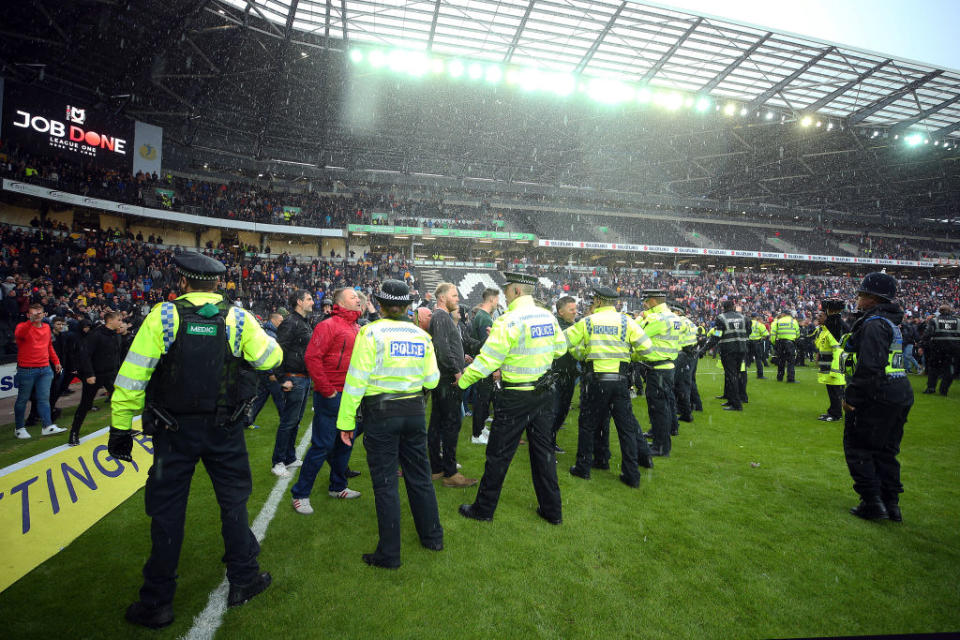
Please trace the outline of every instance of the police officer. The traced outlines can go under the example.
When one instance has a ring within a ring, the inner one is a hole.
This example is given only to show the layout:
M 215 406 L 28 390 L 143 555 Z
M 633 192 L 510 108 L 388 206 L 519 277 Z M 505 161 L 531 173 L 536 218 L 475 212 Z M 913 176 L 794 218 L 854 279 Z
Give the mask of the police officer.
M 463 389 L 500 369 L 502 385 L 487 447 L 485 468 L 474 503 L 460 505 L 459 512 L 463 517 L 481 520 L 492 520 L 508 468 L 526 428 L 532 478 L 538 502 L 537 514 L 552 524 L 560 525 L 562 521 L 561 497 L 557 477 L 552 432 L 554 394 L 548 374 L 554 360 L 567 352 L 567 343 L 556 319 L 548 310 L 537 307 L 532 296 L 537 280 L 536 276 L 519 273 L 504 273 L 506 284 L 503 290 L 508 306 L 507 312 L 495 320 L 486 342 L 475 359 L 458 378 L 458 386 Z
M 220 509 L 229 587 L 227 606 L 241 605 L 270 586 L 271 574 L 258 572 L 259 544 L 248 524 L 247 503 L 253 484 L 244 438 L 245 414 L 256 391 L 257 379 L 248 366 L 264 371 L 279 365 L 283 352 L 250 314 L 228 303 L 215 289 L 219 277 L 225 272 L 224 264 L 196 252 L 184 252 L 174 257 L 184 295 L 153 307 L 137 333 L 116 378 L 108 450 L 118 460 L 130 461 L 133 440 L 132 417 L 143 410 L 144 431 L 153 435 L 154 461 L 146 480 L 145 501 L 147 515 L 151 517 L 152 552 L 143 570 L 144 580 L 139 599 L 126 610 L 127 621 L 155 629 L 173 623 L 173 602 L 189 487 L 197 463 L 201 459 L 211 479 Z
M 723 304 L 723 312 L 717 318 L 715 325 L 716 333 L 711 340 L 717 344 L 724 374 L 724 394 L 717 397 L 727 400 L 722 406 L 725 411 L 741 411 L 746 395 L 745 383 L 746 379 L 744 363 L 752 322 L 735 309 L 735 300 L 726 300 Z
M 828 422 L 837 421 L 842 418 L 842 404 L 845 381 L 844 373 L 840 366 L 841 347 L 840 341 L 848 329 L 842 319 L 843 301 L 836 299 L 828 299 L 821 302 L 821 310 L 817 318 L 818 325 L 813 335 L 814 343 L 818 352 L 818 382 L 826 385 L 829 402 L 829 407 L 826 413 L 819 415 L 819 420 Z
M 795 383 L 796 341 L 799 334 L 799 325 L 790 311 L 784 311 L 772 324 L 770 332 L 770 338 L 774 345 L 777 361 L 777 381 L 783 381 L 786 368 L 787 383 Z
M 905 422 L 914 400 L 913 391 L 903 367 L 902 336 L 898 326 L 904 314 L 894 300 L 898 282 L 889 274 L 874 272 L 864 278 L 857 292 L 857 307 L 863 313 L 855 322 L 844 344 L 845 368 L 850 374 L 844 400 L 845 422 L 843 442 L 846 461 L 854 483 L 854 489 L 861 498 L 860 504 L 850 510 L 853 515 L 870 520 L 890 518 L 895 521 L 902 521 L 898 495 L 904 490 L 900 480 L 900 467 L 896 457 L 899 452 Z
M 939 316 L 930 319 L 923 334 L 924 352 L 927 364 L 927 386 L 923 394 L 935 394 L 938 378 L 940 382 L 939 394 L 943 396 L 947 395 L 953 379 L 960 364 L 960 320 L 953 313 L 952 306 L 944 304 L 939 309 Z
M 697 328 L 689 318 L 685 317 L 683 306 L 675 302 L 670 307 L 681 323 L 678 344 L 679 350 L 675 364 L 675 371 L 674 390 L 677 408 L 677 419 L 686 422 L 693 422 L 691 400 L 691 393 L 694 362 L 697 362 Z
M 436 388 L 440 378 L 432 341 L 429 335 L 407 319 L 407 310 L 411 302 L 408 286 L 400 280 L 384 280 L 375 296 L 381 306 L 381 318 L 363 327 L 357 337 L 347 373 L 337 420 L 341 441 L 352 446 L 358 406 L 362 408 L 365 447 L 374 493 L 379 532 L 379 541 L 375 553 L 362 554 L 363 561 L 372 566 L 395 569 L 401 565 L 400 507 L 397 468 L 399 460 L 415 525 L 422 547 L 437 551 L 443 550 L 443 530 L 440 523 L 428 456 L 423 389 Z
M 675 373 L 675 364 L 679 351 L 679 340 L 683 322 L 666 306 L 666 292 L 660 289 L 650 289 L 643 292 L 645 311 L 638 324 L 652 342 L 653 349 L 645 359 L 646 383 L 645 391 L 653 441 L 652 455 L 668 457 L 671 450 L 671 435 L 678 435 L 677 407 L 674 393 Z
M 598 287 L 593 290 L 592 313 L 565 331 L 571 355 L 585 362 L 581 383 L 586 386 L 582 401 L 576 464 L 569 469 L 570 474 L 589 480 L 594 455 L 595 433 L 608 412 L 612 417 L 618 433 L 622 458 L 620 480 L 631 487 L 638 487 L 640 478 L 637 466 L 653 467 L 651 452 L 644 438 L 640 437 L 639 425 L 633 412 L 629 392 L 629 364 L 634 355 L 648 357 L 653 351 L 653 344 L 637 323 L 627 315 L 617 312 L 612 304 L 620 295 L 609 287 Z
M 758 313 L 752 313 L 751 318 L 752 328 L 749 337 L 749 344 L 747 354 L 746 366 L 750 366 L 754 360 L 756 363 L 756 375 L 757 379 L 765 379 L 763 366 L 765 354 L 765 343 L 770 334 L 766 326 L 760 319 Z

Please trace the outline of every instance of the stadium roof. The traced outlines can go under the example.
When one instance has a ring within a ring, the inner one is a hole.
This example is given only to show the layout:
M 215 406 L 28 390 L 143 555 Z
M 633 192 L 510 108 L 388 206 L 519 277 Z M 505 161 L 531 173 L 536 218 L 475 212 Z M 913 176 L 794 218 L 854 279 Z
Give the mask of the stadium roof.
M 426 50 L 433 53 L 538 67 L 542 69 L 629 81 L 738 100 L 754 107 L 771 106 L 799 113 L 817 113 L 844 119 L 848 125 L 868 125 L 918 129 L 936 137 L 956 135 L 960 127 L 960 72 L 796 35 L 783 34 L 721 18 L 695 15 L 657 5 L 617 0 L 332 0 L 221 0 L 221 7 L 233 7 L 238 13 L 251 10 L 270 23 L 342 41 Z M 240 13 L 234 16 L 211 4 L 207 11 L 219 10 L 228 19 L 242 20 Z M 276 36 L 283 37 L 285 32 L 277 27 Z

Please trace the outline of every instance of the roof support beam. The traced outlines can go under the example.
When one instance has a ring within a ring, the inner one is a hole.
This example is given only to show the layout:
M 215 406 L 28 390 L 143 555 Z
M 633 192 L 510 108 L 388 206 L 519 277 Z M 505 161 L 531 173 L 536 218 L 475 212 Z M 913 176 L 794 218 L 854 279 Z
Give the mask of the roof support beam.
M 700 93 L 707 94 L 715 88 L 733 72 L 738 67 L 744 62 L 761 46 L 772 36 L 772 32 L 767 32 L 758 40 L 740 55 L 737 59 L 732 62 L 722 71 L 699 90 Z
M 862 82 L 868 77 L 872 75 L 891 62 L 893 60 L 888 58 L 862 73 L 854 79 L 846 83 L 829 94 L 819 99 L 802 110 L 807 111 L 816 111 L 832 102 L 846 92 Z
M 523 16 L 517 27 L 510 45 L 504 58 L 503 62 L 506 63 L 510 62 L 518 44 L 523 31 L 534 6 L 536 0 L 530 0 Z
M 290 4 L 284 30 L 284 37 L 277 50 L 274 65 L 274 76 L 264 87 L 263 93 L 259 95 L 261 106 L 258 115 L 259 130 L 253 155 L 258 159 L 262 158 L 264 144 L 269 123 L 272 120 L 281 89 L 287 82 L 288 70 L 287 55 L 293 31 L 293 25 L 299 0 L 292 0 Z
M 341 0 L 341 11 L 342 33 L 342 39 L 346 45 L 348 39 L 347 11 L 346 8 L 346 0 Z
M 426 49 L 428 53 L 432 51 L 432 46 L 434 38 L 442 0 L 435 0 L 435 6 L 432 18 Z
M 943 73 L 943 70 L 934 70 L 915 80 L 882 98 L 877 100 L 870 104 L 851 114 L 847 118 L 847 123 L 851 125 L 857 124 L 876 112 L 881 110 L 899 99 L 904 95 L 915 90 L 922 85 Z
M 644 75 L 639 82 L 644 84 L 652 80 L 665 64 L 694 32 L 703 21 L 704 17 L 698 17 L 691 25 L 661 57 Z
M 624 0 L 618 7 L 596 39 L 575 68 L 574 73 L 578 75 L 582 73 L 598 49 L 600 45 L 612 27 L 627 4 L 627 0 Z
M 944 137 L 955 131 L 960 130 L 960 121 L 959 121 L 952 124 L 932 132 L 930 137 Z
M 892 126 L 890 130 L 894 132 L 898 132 L 903 130 L 939 111 L 955 103 L 960 100 L 960 93 L 950 98 L 919 113 L 911 118 L 898 122 Z
M 324 47 L 327 48 L 329 47 L 329 39 L 331 18 L 332 6 L 332 0 L 326 0 L 325 7 L 325 16 L 324 39 Z
M 748 109 L 753 110 L 761 107 L 772 97 L 781 91 L 800 76 L 818 63 L 825 57 L 833 51 L 835 47 L 828 47 L 806 62 L 792 73 L 763 92 L 758 96 L 748 105 Z

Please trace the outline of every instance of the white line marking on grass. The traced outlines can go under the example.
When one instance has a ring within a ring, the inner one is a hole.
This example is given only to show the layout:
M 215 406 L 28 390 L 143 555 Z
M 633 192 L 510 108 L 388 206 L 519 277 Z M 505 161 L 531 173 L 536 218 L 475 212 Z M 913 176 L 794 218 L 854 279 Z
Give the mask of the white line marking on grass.
M 205 609 L 195 617 L 193 626 L 182 638 L 186 640 L 211 640 L 223 622 L 223 617 L 226 611 L 226 606 L 229 584 L 226 576 L 218 587 L 211 592 Z M 265 536 L 267 528 L 276 514 L 278 506 L 295 474 L 291 473 L 288 477 L 279 478 L 251 527 L 258 541 L 262 542 Z M 297 448 L 297 456 L 302 459 L 309 443 L 312 429 L 308 427 Z

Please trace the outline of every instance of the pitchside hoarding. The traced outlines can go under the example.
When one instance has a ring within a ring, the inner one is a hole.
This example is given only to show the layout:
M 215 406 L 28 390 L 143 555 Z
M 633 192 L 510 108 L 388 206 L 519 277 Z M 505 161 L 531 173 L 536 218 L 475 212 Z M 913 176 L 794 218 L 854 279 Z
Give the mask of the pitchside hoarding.
M 137 152 L 137 137 L 144 138 L 141 163 L 159 171 L 162 140 L 162 129 L 112 115 L 108 112 L 96 109 L 88 102 L 8 80 L 2 84 L 2 119 L 0 123 L 0 138 L 8 148 L 18 146 L 29 154 L 41 157 L 53 155 L 76 162 L 88 163 L 101 168 L 132 173 Z

